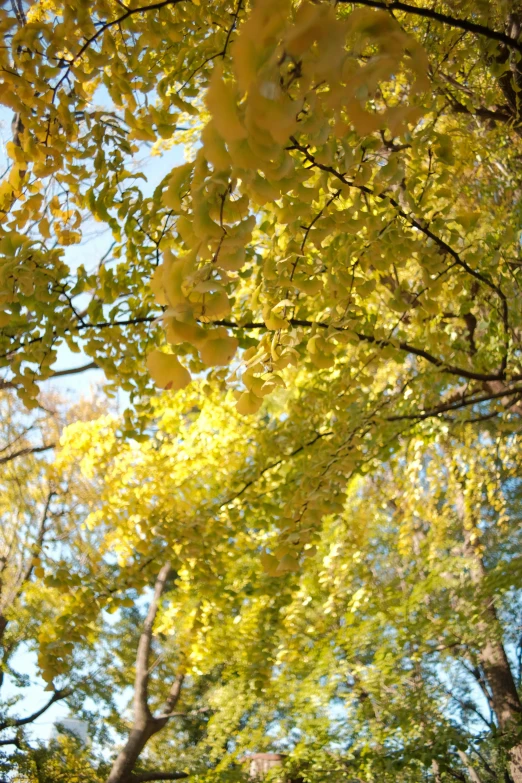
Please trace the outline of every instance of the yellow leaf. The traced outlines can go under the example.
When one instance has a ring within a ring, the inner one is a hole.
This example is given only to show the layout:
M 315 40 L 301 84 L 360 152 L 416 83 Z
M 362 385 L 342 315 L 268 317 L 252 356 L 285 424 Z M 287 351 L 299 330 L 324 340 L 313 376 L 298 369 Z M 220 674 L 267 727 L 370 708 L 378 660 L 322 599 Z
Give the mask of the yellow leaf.
M 276 557 L 266 552 L 262 552 L 260 556 L 262 566 L 265 572 L 270 576 L 275 576 L 279 575 L 278 571 L 279 563 Z
M 167 190 L 163 193 L 162 200 L 164 205 L 176 212 L 179 212 L 181 208 L 181 198 L 183 195 L 183 188 L 194 166 L 195 165 L 191 162 L 174 168 L 169 177 Z
M 209 294 L 205 294 L 204 298 L 198 304 L 194 306 L 194 311 L 197 316 L 202 322 L 206 322 L 220 319 L 229 314 L 231 308 L 229 299 L 225 291 L 220 290 Z
M 202 132 L 203 149 L 206 157 L 216 171 L 226 170 L 231 165 L 231 158 L 221 137 L 215 130 L 214 123 L 209 122 L 205 127 Z
M 0 184 L 0 209 L 6 209 L 11 201 L 13 197 L 14 189 L 12 185 L 7 181 L 5 181 Z
M 383 123 L 383 119 L 379 114 L 371 113 L 363 109 L 359 101 L 355 99 L 351 99 L 346 104 L 347 111 L 351 121 L 357 133 L 361 136 L 367 135 L 379 129 Z
M 43 238 L 47 239 L 51 239 L 50 226 L 49 221 L 44 217 L 39 223 L 39 229 L 41 234 Z
M 164 267 L 161 263 L 154 271 L 149 282 L 150 287 L 159 305 L 167 305 L 167 300 L 165 294 L 163 283 L 163 279 Z
M 208 338 L 199 348 L 201 358 L 205 365 L 210 366 L 224 366 L 229 364 L 237 349 L 238 345 L 238 340 L 234 337 L 228 335 L 224 329 L 218 329 L 214 331 L 218 334 L 215 337 L 213 332 L 208 333 Z
M 307 278 L 303 276 L 295 275 L 291 284 L 298 290 L 308 295 L 314 296 L 321 291 L 323 287 L 323 283 L 321 279 L 317 277 L 313 278 Z
M 251 392 L 242 392 L 236 404 L 236 407 L 239 413 L 243 415 L 248 415 L 256 413 L 262 405 L 262 399 L 258 397 Z
M 273 311 L 269 304 L 263 308 L 263 319 L 268 329 L 272 331 L 288 328 L 289 324 L 287 320 L 276 315 Z
M 67 228 L 63 228 L 61 229 L 57 227 L 57 224 L 55 224 L 55 231 L 58 244 L 62 246 L 69 246 L 75 244 L 79 244 L 81 241 L 82 235 L 80 231 L 74 231 Z
M 214 67 L 206 97 L 206 104 L 212 116 L 216 129 L 225 141 L 237 141 L 246 137 L 246 132 L 238 116 L 235 93 L 231 85 L 223 80 L 223 69 L 221 63 Z
M 201 327 L 192 319 L 186 321 L 182 321 L 174 318 L 168 318 L 166 321 L 166 336 L 169 343 L 174 344 L 178 344 L 183 342 L 187 342 L 193 345 L 197 345 L 206 338 L 206 331 Z
M 223 242 L 216 259 L 216 263 L 219 267 L 229 271 L 238 271 L 245 265 L 245 247 L 234 248 L 228 246 Z
M 175 355 L 164 353 L 158 350 L 155 350 L 147 356 L 147 367 L 156 385 L 160 388 L 172 390 L 182 389 L 190 383 L 191 379 L 190 373 L 181 364 Z
M 187 256 L 176 258 L 169 249 L 164 252 L 164 262 L 161 266 L 162 272 L 162 280 L 163 290 L 168 303 L 173 307 L 185 303 L 186 298 L 182 288 L 184 277 L 188 267 L 190 267 L 190 260 Z
M 277 569 L 277 573 L 283 573 L 287 571 L 299 571 L 299 565 L 298 561 L 295 557 L 290 554 L 285 554 L 282 558 Z

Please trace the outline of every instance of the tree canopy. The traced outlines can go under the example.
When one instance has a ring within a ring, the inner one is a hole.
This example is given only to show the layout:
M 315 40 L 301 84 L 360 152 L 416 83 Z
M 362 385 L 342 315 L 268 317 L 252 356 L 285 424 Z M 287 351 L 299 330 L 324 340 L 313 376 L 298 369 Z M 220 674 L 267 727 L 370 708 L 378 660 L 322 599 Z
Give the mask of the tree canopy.
M 521 365 L 521 173 L 522 7 L 517 0 L 308 1 L 304 0 L 127 0 L 0 2 L 0 102 L 12 121 L 0 191 L 0 343 L 5 482 L 0 625 L 4 671 L 25 687 L 15 668 L 16 650 L 32 650 L 53 702 L 63 700 L 96 724 L 100 748 L 80 751 L 71 738 L 29 751 L 16 701 L 6 705 L 1 731 L 11 730 L 21 775 L 52 778 L 76 753 L 93 777 L 119 783 L 191 775 L 210 781 L 244 775 L 240 755 L 276 744 L 290 750 L 289 773 L 311 780 L 487 780 L 522 781 L 518 655 Z M 71 406 L 46 391 L 46 380 L 101 368 L 107 394 Z M 143 154 L 168 157 L 183 149 L 184 159 L 149 190 L 138 161 Z M 105 230 L 111 236 L 105 253 L 93 258 L 86 237 Z M 109 401 L 119 388 L 128 396 L 125 412 Z M 59 369 L 65 353 L 79 353 L 78 365 Z M 121 702 L 132 688 L 133 707 L 123 720 Z

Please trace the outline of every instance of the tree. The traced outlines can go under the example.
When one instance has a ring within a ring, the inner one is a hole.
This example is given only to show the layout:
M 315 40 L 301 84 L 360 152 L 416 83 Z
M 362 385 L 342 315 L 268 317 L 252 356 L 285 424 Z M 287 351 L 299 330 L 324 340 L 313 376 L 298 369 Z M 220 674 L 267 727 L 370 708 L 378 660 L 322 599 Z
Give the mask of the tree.
M 520 606 L 519 536 L 520 490 L 518 462 L 518 435 L 508 440 L 483 438 L 481 444 L 464 435 L 462 444 L 438 427 L 429 439 L 425 431 L 381 469 L 352 485 L 344 514 L 330 517 L 319 546 L 319 557 L 309 561 L 283 622 L 279 657 L 287 690 L 304 701 L 319 694 L 327 705 L 333 699 L 338 706 L 339 731 L 346 744 L 346 760 L 360 780 L 508 780 L 505 761 L 518 741 L 520 661 L 515 653 L 520 644 L 519 620 Z M 427 776 L 433 762 L 438 777 Z M 292 709 L 305 714 L 303 702 Z M 516 780 L 516 766 L 511 764 L 511 776 Z
M 463 443 L 508 442 L 521 411 L 520 324 L 520 3 L 414 3 L 372 1 L 328 3 L 222 0 L 211 5 L 185 1 L 64 3 L 47 0 L 29 6 L 17 1 L 1 10 L 3 102 L 15 112 L 9 169 L 1 186 L 2 320 L 0 359 L 24 402 L 34 405 L 39 381 L 52 375 L 58 345 L 64 342 L 104 369 L 108 378 L 131 393 L 137 416 L 129 412 L 121 425 L 99 422 L 96 449 L 98 500 L 112 521 L 111 537 L 141 588 L 158 575 L 143 563 L 168 549 L 191 566 L 201 592 L 218 583 L 208 576 L 209 560 L 218 574 L 245 525 L 245 508 L 255 510 L 256 550 L 268 575 L 290 584 L 320 543 L 329 518 L 342 516 L 355 481 L 397 455 L 413 435 L 429 439 L 440 425 Z M 152 437 L 135 474 L 132 440 L 121 451 L 127 474 L 114 464 L 123 436 L 147 439 L 156 411 L 145 366 L 159 388 L 175 390 L 204 375 L 191 406 L 201 408 L 201 393 L 221 394 L 237 404 L 236 428 L 208 458 L 196 442 L 195 498 L 179 491 L 175 508 L 189 524 L 177 524 L 176 516 L 157 515 L 152 537 L 150 511 L 165 507 L 162 488 L 148 470 L 156 443 Z M 488 595 L 489 614 L 475 630 L 484 643 L 477 653 L 497 695 L 499 729 L 511 738 L 511 776 L 520 783 L 517 699 L 508 676 Z M 151 196 L 144 196 L 133 173 L 133 155 L 148 141 L 159 151 L 178 142 L 186 144 L 187 162 L 169 173 Z M 93 269 L 70 270 L 62 248 L 80 241 L 80 226 L 93 217 L 112 228 L 112 254 Z M 50 627 L 41 658 L 51 672 L 60 634 Z M 485 563 L 469 554 L 475 592 L 481 594 Z M 71 602 L 69 615 L 78 635 L 84 621 Z M 134 498 L 127 489 L 128 475 L 142 476 Z M 214 464 L 219 486 L 208 472 Z
M 483 431 L 478 437 L 464 424 L 448 433 L 447 423 L 424 422 L 393 456 L 351 480 L 343 507 L 326 513 L 300 563 L 279 540 L 291 483 L 306 480 L 306 448 L 263 471 L 248 454 L 243 468 L 233 465 L 248 429 L 257 446 L 256 457 L 281 436 L 277 407 L 256 426 L 224 407 L 218 395 L 193 408 L 196 390 L 157 399 L 154 437 L 138 446 L 125 444 L 117 461 L 108 453 L 97 460 L 99 436 L 81 439 L 75 426 L 66 444 L 65 458 L 84 463 L 105 477 L 104 491 L 96 496 L 95 518 L 110 520 L 110 546 L 129 537 L 145 552 L 161 547 L 176 554 L 177 586 L 158 629 L 177 636 L 199 606 L 203 614 L 185 649 L 187 676 L 210 676 L 219 664 L 219 679 L 206 697 L 211 709 L 199 751 L 204 758 L 219 759 L 218 770 L 250 751 L 268 749 L 275 738 L 291 747 L 293 758 L 313 781 L 340 773 L 363 780 L 428 780 L 503 778 L 510 754 L 518 752 L 519 674 L 514 653 L 519 646 L 520 570 L 518 561 L 520 504 L 519 435 Z M 147 726 L 164 729 L 149 716 L 140 735 L 144 739 Z M 164 697 L 169 680 L 163 677 L 157 699 Z M 157 759 L 172 756 L 169 744 Z M 230 459 L 215 462 L 226 449 Z M 125 553 L 129 561 L 136 556 L 130 547 Z M 198 484 L 208 492 L 198 497 Z M 260 557 L 269 573 L 259 569 Z
M 64 596 L 64 589 L 89 593 L 88 574 L 96 562 L 95 551 L 98 534 L 82 532 L 79 528 L 86 485 L 73 465 L 58 472 L 52 456 L 68 418 L 78 421 L 100 413 L 96 400 L 67 405 L 54 393 L 43 396 L 37 409 L 29 415 L 12 392 L 2 390 L 0 400 L 1 417 L 0 430 L 2 455 L 0 465 L 1 501 L 0 506 L 0 689 L 2 696 L 0 704 L 0 744 L 2 748 L 16 747 L 21 751 L 27 748 L 27 730 L 57 702 L 66 702 L 79 709 L 86 697 L 86 682 L 89 666 L 89 639 L 82 638 L 83 644 L 74 648 L 75 665 L 72 671 L 62 668 L 56 655 L 53 661 L 53 671 L 43 684 L 48 692 L 37 704 L 20 704 L 35 683 L 29 662 L 38 652 L 46 624 L 52 625 L 58 621 L 63 608 L 74 596 Z M 69 627 L 70 634 L 62 641 L 73 654 L 74 631 Z M 89 623 L 88 611 L 83 614 L 82 622 Z M 45 679 L 45 661 L 41 660 L 43 672 Z
M 387 461 L 374 461 L 366 475 L 352 477 L 343 506 L 324 514 L 300 561 L 280 541 L 291 486 L 308 481 L 310 448 L 293 449 L 275 465 L 262 465 L 268 454 L 310 437 L 296 414 L 307 407 L 307 390 L 300 379 L 293 399 L 272 397 L 263 418 L 242 418 L 231 400 L 224 406 L 220 392 L 196 388 L 158 398 L 146 429 L 149 436 L 136 443 L 118 436 L 120 421 L 115 415 L 71 424 L 62 439 L 63 447 L 53 469 L 65 476 L 74 464 L 84 472 L 68 491 L 81 497 L 81 516 L 97 544 L 91 572 L 83 569 L 81 590 L 62 574 L 56 588 L 61 604 L 53 600 L 51 563 L 43 597 L 50 613 L 39 633 L 40 662 L 55 683 L 82 680 L 82 650 L 91 649 L 90 677 L 82 690 L 96 702 L 95 710 L 122 738 L 121 754 L 110 774 L 117 781 L 189 775 L 208 780 L 225 779 L 246 752 L 268 749 L 276 739 L 291 750 L 294 765 L 313 782 L 325 778 L 416 781 L 436 768 L 439 781 L 456 776 L 500 776 L 516 739 L 516 723 L 502 716 L 518 696 L 509 688 L 498 691 L 499 660 L 506 678 L 519 679 L 511 654 L 516 646 L 520 582 L 518 517 L 520 508 L 519 436 L 484 429 L 478 436 L 465 424 L 448 432 L 447 422 L 426 420 Z M 133 683 L 136 706 L 130 723 L 113 697 Z M 27 765 L 40 750 L 23 747 L 20 757 Z M 61 750 L 43 756 L 59 768 Z M 168 711 L 161 706 L 170 692 L 177 705 Z M 114 753 L 114 739 L 106 735 L 102 743 Z M 156 598 L 145 589 L 156 581 Z M 318 399 L 315 385 L 309 407 Z M 281 423 L 282 410 L 292 413 Z
M 319 370 L 341 366 L 348 355 L 353 367 L 396 362 L 416 392 L 406 405 L 399 394 L 395 415 L 423 416 L 492 402 L 491 413 L 514 402 L 518 393 L 517 151 L 519 142 L 516 85 L 519 52 L 517 6 L 508 19 L 502 1 L 481 10 L 462 0 L 457 13 L 401 3 L 284 4 L 261 0 L 254 4 L 221 2 L 208 7 L 177 0 L 128 6 L 102 1 L 89 5 L 39 1 L 27 10 L 21 1 L 3 12 L 4 103 L 16 112 L 9 152 L 13 163 L 3 184 L 5 280 L 4 362 L 27 400 L 37 391 L 33 381 L 50 375 L 60 341 L 79 346 L 127 389 L 143 390 L 139 368 L 149 353 L 149 368 L 160 386 L 183 386 L 190 376 L 169 353 L 150 351 L 161 337 L 150 325 L 160 316 L 175 356 L 183 356 L 193 372 L 228 363 L 239 345 L 244 349 L 240 410 L 252 412 L 282 379 L 279 372 L 289 364 L 309 362 Z M 170 173 L 152 197 L 144 199 L 128 169 L 137 142 L 153 142 L 158 147 L 179 140 L 192 144 L 192 160 Z M 69 271 L 60 248 L 79 241 L 81 221 L 90 215 L 109 224 L 116 236 L 111 260 L 92 273 Z M 108 95 L 110 110 L 95 109 L 102 88 Z
M 336 410 L 332 437 L 327 440 L 334 471 L 325 470 L 329 497 L 342 500 L 345 474 L 334 455 L 349 447 L 349 460 L 358 465 L 397 442 L 398 435 L 419 420 L 439 416 L 511 419 L 520 394 L 517 152 L 519 141 L 515 88 L 518 71 L 517 8 L 509 18 L 509 32 L 501 32 L 506 18 L 502 2 L 480 12 L 461 1 L 458 14 L 405 4 L 353 3 L 298 5 L 268 2 L 202 5 L 167 0 L 146 5 L 36 3 L 27 14 L 19 3 L 14 17 L 4 10 L 5 103 L 17 111 L 9 179 L 4 187 L 6 271 L 5 360 L 25 401 L 38 391 L 33 380 L 49 376 L 60 340 L 83 350 L 147 410 L 147 385 L 139 370 L 146 362 L 159 387 L 180 388 L 189 382 L 189 368 L 221 383 L 238 346 L 240 362 L 229 382 L 242 415 L 257 411 L 266 396 L 295 381 L 292 365 L 308 368 L 320 395 L 331 383 L 353 408 L 348 419 Z M 144 198 L 127 171 L 137 140 L 168 144 L 186 139 L 191 160 L 169 174 L 151 197 Z M 113 261 L 92 272 L 69 273 L 59 243 L 76 242 L 82 215 L 104 220 L 114 231 Z M 307 526 L 305 492 L 288 527 L 291 537 Z M 94 108 L 103 87 L 114 104 L 109 113 Z M 160 318 L 170 350 L 153 349 L 162 339 Z M 45 237 L 51 215 L 57 246 Z M 35 235 L 18 233 L 33 220 Z M 177 137 L 178 120 L 189 128 Z M 137 431 L 129 416 L 125 432 Z M 153 45 L 168 39 L 166 50 Z
M 78 411 L 70 411 L 73 422 L 61 437 L 63 448 L 52 460 L 36 466 L 39 473 L 50 473 L 65 505 L 51 518 L 35 562 L 31 541 L 20 541 L 20 555 L 33 566 L 10 612 L 13 643 L 9 648 L 11 675 L 16 677 L 17 654 L 24 645 L 37 652 L 40 670 L 51 694 L 43 708 L 18 718 L 15 704 L 3 700 L 5 743 L 20 749 L 4 762 L 24 774 L 65 776 L 71 764 L 69 746 L 34 747 L 22 731 L 59 699 L 65 699 L 73 711 L 89 722 L 90 730 L 108 754 L 103 761 L 87 754 L 80 755 L 75 773 L 84 775 L 91 764 L 93 781 L 104 768 L 111 781 L 165 780 L 209 774 L 227 753 L 223 748 L 224 721 L 231 709 L 235 720 L 251 708 L 248 698 L 239 708 L 227 690 L 228 673 L 240 665 L 246 682 L 253 679 L 262 662 L 257 636 L 244 635 L 241 659 L 231 659 L 225 638 L 207 652 L 205 639 L 211 622 L 232 634 L 232 615 L 223 623 L 230 596 L 241 602 L 236 564 L 230 558 L 230 538 L 235 535 L 245 548 L 250 572 L 259 563 L 237 517 L 234 523 L 218 509 L 239 486 L 237 476 L 254 456 L 256 431 L 264 428 L 241 418 L 232 405 L 224 409 L 219 394 L 209 394 L 202 409 L 193 404 L 201 394 L 194 390 L 174 400 L 156 401 L 157 416 L 150 419 L 149 436 L 139 444 L 118 437 L 120 421 L 112 414 L 81 422 Z M 27 470 L 24 483 L 25 494 L 11 497 L 7 508 L 15 521 L 26 508 L 28 516 L 38 510 L 31 493 L 33 477 Z M 129 728 L 122 702 L 133 685 L 134 705 Z M 208 720 L 216 712 L 217 737 L 205 736 Z M 29 675 L 19 678 L 20 688 L 35 684 Z M 121 751 L 114 753 L 120 734 L 123 740 Z M 228 460 L 223 462 L 223 448 L 232 451 Z M 164 734 L 155 749 L 155 734 Z M 155 591 L 149 596 L 148 585 L 156 583 Z M 169 556 L 173 565 L 159 566 Z M 104 729 L 96 723 L 103 716 Z
M 64 735 L 51 742 L 48 747 L 42 745 L 29 754 L 25 752 L 17 752 L 10 758 L 10 769 L 14 783 L 81 783 L 103 783 L 106 776 L 106 765 L 91 756 L 75 737 Z

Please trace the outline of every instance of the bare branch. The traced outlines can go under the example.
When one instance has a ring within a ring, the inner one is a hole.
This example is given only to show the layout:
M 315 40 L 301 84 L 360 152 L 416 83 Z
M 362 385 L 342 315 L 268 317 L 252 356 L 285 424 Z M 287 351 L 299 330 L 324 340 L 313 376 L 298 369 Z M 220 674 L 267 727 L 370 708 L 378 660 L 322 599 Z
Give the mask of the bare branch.
M 18 737 L 17 736 L 5 739 L 0 739 L 0 746 L 1 746 L 13 745 L 20 749 L 22 748 L 21 743 Z
M 50 444 L 44 445 L 36 447 L 28 447 L 21 449 L 6 456 L 0 458 L 0 464 L 4 464 L 21 456 L 29 454 L 45 452 L 54 448 L 55 448 L 56 444 L 52 443 Z
M 36 537 L 35 544 L 38 551 L 41 550 L 46 532 L 46 524 L 49 516 L 50 506 L 53 497 L 57 494 L 54 490 L 50 490 L 47 497 Z M 26 568 L 25 574 L 23 573 L 17 585 L 15 599 L 19 594 L 20 590 L 23 586 L 31 577 L 34 567 L 34 561 L 32 556 Z
M 12 587 L 0 602 L 0 642 L 1 642 L 8 624 L 8 620 L 6 616 L 6 609 L 13 604 L 19 596 L 25 583 L 30 579 L 34 568 L 34 561 L 31 553 L 30 558 L 24 572 L 24 564 L 22 563 L 15 579 Z M 48 518 L 51 500 L 56 493 L 51 490 L 48 494 L 41 520 L 38 529 L 35 544 L 38 550 L 41 550 L 46 530 L 46 523 Z M 7 558 L 2 558 L 2 567 L 0 571 L 3 571 L 7 564 Z M 0 595 L 3 586 L 0 580 Z
M 24 718 L 6 720 L 0 724 L 0 731 L 10 727 L 19 727 L 31 723 L 43 714 L 57 701 L 67 698 L 73 692 L 67 689 L 63 690 L 54 691 L 51 697 L 45 705 L 41 708 L 28 716 Z
M 84 365 L 74 368 L 66 369 L 57 371 L 53 373 L 50 377 L 50 379 L 72 375 L 79 374 L 92 369 L 100 369 L 99 365 L 94 361 L 92 361 Z
M 78 374 L 93 369 L 100 369 L 99 365 L 93 361 L 78 367 L 56 371 L 46 380 L 61 377 Z M 0 380 L 0 390 L 5 389 L 12 389 L 16 387 L 15 381 L 10 380 Z

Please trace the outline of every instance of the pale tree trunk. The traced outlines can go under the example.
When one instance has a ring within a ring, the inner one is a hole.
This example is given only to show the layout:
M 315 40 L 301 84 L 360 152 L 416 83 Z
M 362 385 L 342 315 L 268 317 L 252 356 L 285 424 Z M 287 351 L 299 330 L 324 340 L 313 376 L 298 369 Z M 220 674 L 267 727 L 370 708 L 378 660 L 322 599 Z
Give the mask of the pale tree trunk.
M 134 696 L 134 706 L 133 725 L 126 743 L 117 757 L 107 779 L 107 783 L 140 783 L 140 781 L 175 780 L 187 777 L 187 773 L 167 771 L 163 772 L 135 773 L 134 768 L 149 739 L 166 725 L 180 697 L 184 674 L 178 674 L 166 699 L 162 713 L 156 717 L 151 713 L 148 702 L 149 661 L 154 623 L 162 595 L 172 566 L 168 563 L 158 573 L 153 596 L 144 624 L 137 650 Z
M 458 750 L 458 754 L 468 773 L 471 783 L 482 783 L 481 779 L 477 772 L 471 764 L 466 754 L 462 750 Z
M 432 771 L 434 776 L 435 782 L 436 783 L 442 783 L 440 774 L 440 770 L 438 762 L 436 760 L 432 760 Z

